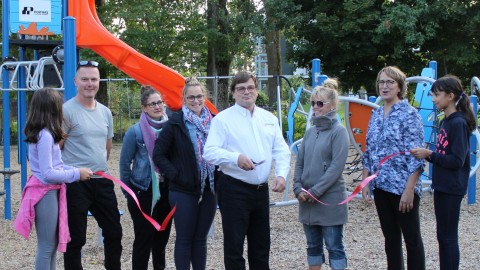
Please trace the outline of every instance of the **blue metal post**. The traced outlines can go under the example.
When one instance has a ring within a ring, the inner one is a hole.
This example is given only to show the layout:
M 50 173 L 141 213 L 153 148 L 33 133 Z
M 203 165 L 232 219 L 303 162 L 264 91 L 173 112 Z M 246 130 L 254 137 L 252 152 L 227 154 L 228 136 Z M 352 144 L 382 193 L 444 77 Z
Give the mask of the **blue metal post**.
M 18 161 L 21 165 L 20 169 L 21 173 L 21 191 L 25 187 L 27 180 L 27 145 L 25 141 L 26 137 L 23 131 L 25 127 L 26 121 L 26 109 L 27 105 L 26 96 L 26 91 L 17 91 L 18 101 L 17 99 L 18 108 L 17 112 L 18 118 L 17 127 L 18 137 Z M 26 88 L 26 78 L 25 69 L 20 69 L 18 75 L 18 82 L 19 88 Z M 19 61 L 25 61 L 25 50 L 22 46 L 19 49 Z
M 474 204 L 475 204 L 476 200 L 476 173 L 471 177 L 470 177 L 468 182 L 467 201 L 469 205 Z M 475 165 L 476 161 L 476 157 L 477 141 L 475 137 L 476 136 L 470 136 L 470 164 L 472 168 Z M 474 114 L 475 115 L 477 115 L 478 111 L 478 98 L 476 95 L 472 95 L 471 97 L 470 95 L 470 102 L 472 106 Z M 477 122 L 477 126 L 478 128 L 478 124 Z
M 64 54 L 64 63 L 63 67 L 64 75 L 63 77 L 65 90 L 64 91 L 64 101 L 68 100 L 76 95 L 76 88 L 74 84 L 74 78 L 76 71 L 77 56 L 76 53 L 76 18 L 68 16 L 63 19 L 63 25 L 64 27 L 63 32 Z
M 4 166 L 4 170 L 10 170 L 10 100 L 10 92 L 5 90 L 2 94 L 3 99 L 2 103 L 3 107 L 2 117 L 3 133 L 3 148 Z M 9 57 L 9 22 L 10 0 L 2 0 L 2 58 Z M 10 181 L 10 177 L 7 173 L 6 178 L 4 178 L 5 200 L 4 205 L 5 203 L 4 213 L 5 219 L 11 220 L 11 198 Z M 3 69 L 2 72 L 2 88 L 6 89 L 9 88 L 9 74 L 8 70 Z
M 328 77 L 327 75 L 322 74 L 321 76 L 320 74 L 319 80 L 319 84 L 317 85 L 322 85 L 324 82 Z
M 321 84 L 320 80 L 321 70 L 321 63 L 320 59 L 316 58 L 312 60 L 312 89 Z
M 431 68 L 434 72 L 433 79 L 437 80 L 438 76 L 437 69 L 437 61 L 430 61 L 429 64 L 429 68 Z
M 68 14 L 68 0 L 63 0 L 62 3 L 62 18 L 66 17 Z

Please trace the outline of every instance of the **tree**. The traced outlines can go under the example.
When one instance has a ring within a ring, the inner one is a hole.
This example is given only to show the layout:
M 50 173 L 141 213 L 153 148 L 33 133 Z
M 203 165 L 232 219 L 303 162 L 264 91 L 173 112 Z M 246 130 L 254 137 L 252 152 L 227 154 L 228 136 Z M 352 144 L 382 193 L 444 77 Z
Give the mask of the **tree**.
M 281 36 L 281 31 L 285 25 L 282 23 L 286 18 L 284 17 L 285 13 L 282 12 L 284 1 L 270 0 L 264 0 L 263 2 L 264 6 L 265 20 L 263 32 L 265 38 L 265 42 L 268 65 L 268 75 L 280 75 L 282 72 L 282 63 L 280 42 Z M 277 99 L 276 78 L 268 78 L 268 90 L 269 106 L 273 106 L 275 104 Z
M 110 27 L 111 31 L 124 41 L 146 56 L 182 73 L 194 74 L 205 69 L 206 40 L 204 34 L 205 26 L 203 14 L 198 11 L 203 9 L 203 1 L 196 0 L 188 1 L 176 1 L 154 0 L 138 1 L 130 0 L 107 1 L 105 8 L 109 12 L 104 12 L 105 20 Z
M 294 61 L 300 66 L 306 66 L 312 58 L 317 57 L 322 60 L 324 72 L 329 75 L 339 77 L 344 89 L 366 87 L 369 92 L 373 92 L 376 74 L 380 68 L 386 65 L 397 65 L 410 76 L 417 75 L 430 59 L 440 61 L 440 74 L 453 73 L 464 78 L 480 67 L 479 55 L 478 32 L 480 28 L 480 3 L 476 1 L 465 1 L 401 0 L 391 1 L 369 0 L 347 0 L 340 2 L 325 1 L 290 0 L 289 6 L 299 7 L 293 10 L 291 24 L 285 31 L 287 37 L 293 45 L 289 54 L 290 59 Z
M 339 78 L 344 89 L 352 87 L 357 89 L 365 85 L 373 88 L 372 82 L 376 71 L 383 65 L 378 56 L 383 54 L 384 47 L 374 43 L 374 39 L 376 27 L 380 22 L 381 6 L 384 1 L 364 0 L 347 0 L 342 2 L 322 1 L 293 1 L 293 5 L 298 5 L 298 9 L 294 10 L 291 15 L 293 24 L 286 31 L 286 35 L 292 45 L 289 57 L 300 66 L 308 66 L 312 58 L 320 58 L 323 64 L 322 71 L 331 76 Z
M 226 75 L 230 74 L 231 65 L 235 55 L 239 55 L 245 58 L 252 54 L 252 41 L 253 37 L 252 33 L 256 32 L 260 18 L 256 12 L 255 7 L 252 1 L 244 0 L 229 1 L 225 0 L 207 0 L 207 36 L 208 42 L 207 69 L 207 76 L 213 76 Z M 222 109 L 226 108 L 229 104 L 228 103 L 229 92 L 227 79 L 220 79 L 218 82 L 217 94 L 218 98 L 217 108 Z M 210 89 L 214 88 L 210 85 Z
M 464 85 L 468 85 L 472 76 L 477 74 L 480 69 L 480 2 L 478 1 L 433 1 L 430 8 L 429 19 L 436 22 L 435 28 L 431 31 L 434 33 L 425 43 L 421 49 L 430 59 L 439 61 L 439 76 L 447 74 L 454 74 L 462 78 Z

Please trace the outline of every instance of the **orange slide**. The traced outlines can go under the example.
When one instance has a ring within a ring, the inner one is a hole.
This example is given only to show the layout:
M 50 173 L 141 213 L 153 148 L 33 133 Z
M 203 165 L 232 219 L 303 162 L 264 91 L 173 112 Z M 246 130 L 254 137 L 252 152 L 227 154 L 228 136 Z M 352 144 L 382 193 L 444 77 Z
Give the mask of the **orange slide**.
M 182 105 L 182 92 L 185 82 L 184 77 L 180 74 L 172 69 L 141 54 L 124 42 L 118 39 L 106 29 L 100 21 L 97 15 L 95 5 L 95 0 L 68 0 L 68 15 L 76 18 L 76 43 L 78 47 L 88 48 L 95 52 L 116 67 L 141 84 L 146 85 L 150 85 L 159 91 L 162 95 L 168 107 L 173 110 L 179 110 Z M 206 104 L 211 111 L 216 114 L 218 111 L 212 103 L 207 100 Z

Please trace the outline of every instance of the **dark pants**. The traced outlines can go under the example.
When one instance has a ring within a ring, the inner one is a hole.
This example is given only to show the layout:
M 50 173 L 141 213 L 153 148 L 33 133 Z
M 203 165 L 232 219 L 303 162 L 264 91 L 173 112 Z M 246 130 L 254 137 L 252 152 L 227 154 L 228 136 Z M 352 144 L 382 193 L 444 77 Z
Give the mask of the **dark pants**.
M 128 208 L 133 222 L 135 238 L 133 243 L 132 258 L 132 270 L 147 270 L 150 254 L 152 254 L 153 270 L 162 270 L 166 268 L 165 253 L 165 249 L 169 238 L 171 226 L 171 222 L 169 222 L 167 228 L 163 231 L 157 231 L 149 221 L 141 213 L 136 203 L 130 195 L 127 195 Z M 147 191 L 143 191 L 133 186 L 131 188 L 135 193 L 143 211 L 149 215 L 161 224 L 168 214 L 171 209 L 168 199 L 168 188 L 165 184 L 160 183 L 161 198 L 154 207 L 153 213 L 151 213 L 152 197 L 152 189 L 151 184 Z
M 410 212 L 402 213 L 398 210 L 401 196 L 378 189 L 374 189 L 374 199 L 382 231 L 385 238 L 385 251 L 387 256 L 388 270 L 404 270 L 402 246 L 402 233 L 404 238 L 407 251 L 407 260 L 408 270 L 425 270 L 425 256 L 423 243 L 420 229 L 419 206 L 420 199 L 416 194 L 414 197 L 413 208 Z
M 215 215 L 217 205 L 215 197 L 207 186 L 203 194 L 201 201 L 199 203 L 199 196 L 177 191 L 170 191 L 170 203 L 172 207 L 176 204 L 176 211 L 174 216 L 176 235 L 175 250 L 174 254 L 175 260 L 175 265 L 177 270 L 190 270 L 190 264 L 193 270 L 202 270 L 206 269 L 207 253 L 207 236 Z
M 74 270 L 83 269 L 81 262 L 81 251 L 86 242 L 87 218 L 88 210 L 92 213 L 101 229 L 104 240 L 104 249 L 105 259 L 104 264 L 106 269 L 112 270 L 121 269 L 121 264 L 120 260 L 122 251 L 121 238 L 122 240 L 122 229 L 120 221 L 120 216 L 113 182 L 104 178 L 93 178 L 89 181 L 75 182 L 67 185 L 68 223 L 70 232 L 71 240 L 67 245 L 67 249 L 64 255 L 64 261 L 65 269 L 70 270 Z
M 439 246 L 440 270 L 455 270 L 459 269 L 460 254 L 458 240 L 458 226 L 460 214 L 461 202 L 464 196 L 460 195 L 456 195 L 435 191 L 434 194 L 434 203 L 437 231 L 437 238 Z
M 248 261 L 250 270 L 264 270 L 269 269 L 270 235 L 269 212 L 269 191 L 266 183 L 261 187 L 253 186 L 224 174 L 220 172 L 218 184 L 218 200 L 222 219 L 222 223 L 224 238 L 224 261 L 226 270 L 242 270 L 246 269 L 245 262 L 243 255 L 245 236 L 247 237 L 248 245 Z

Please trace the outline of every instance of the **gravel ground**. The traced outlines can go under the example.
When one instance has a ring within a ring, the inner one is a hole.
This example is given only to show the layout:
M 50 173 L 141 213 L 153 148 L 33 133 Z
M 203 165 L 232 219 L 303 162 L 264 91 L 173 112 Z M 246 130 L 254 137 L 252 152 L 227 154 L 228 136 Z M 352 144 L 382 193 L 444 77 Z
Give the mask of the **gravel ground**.
M 366 205 L 363 201 L 354 200 L 349 203 L 349 222 L 345 225 L 344 240 L 348 257 L 349 269 L 386 269 L 386 261 L 383 245 L 383 238 L 374 206 Z M 297 220 L 297 204 L 288 206 L 271 208 L 271 237 L 272 241 L 270 261 L 271 269 L 306 269 L 306 247 L 304 233 L 301 225 Z M 12 221 L 3 219 L 4 206 L 2 197 L 0 203 L 0 269 L 33 269 L 36 250 L 36 236 L 34 232 L 28 241 L 24 239 L 12 229 Z M 480 232 L 476 226 L 480 223 L 479 204 L 467 205 L 465 201 L 461 211 L 460 232 L 460 238 L 461 258 L 460 269 L 480 269 L 478 265 L 480 258 Z M 438 254 L 438 246 L 435 235 L 435 221 L 432 196 L 426 193 L 421 201 L 421 217 L 422 231 L 426 254 L 426 269 L 439 269 Z M 98 245 L 97 232 L 97 225 L 93 218 L 89 218 L 87 243 L 83 250 L 83 264 L 85 269 L 103 269 L 103 248 Z M 120 208 L 126 212 L 121 220 L 124 231 L 122 265 L 122 269 L 131 269 L 131 254 L 133 239 L 133 226 L 127 208 L 125 199 L 118 188 L 117 193 Z M 216 213 L 214 231 L 209 239 L 207 269 L 224 269 L 223 265 L 222 238 L 220 214 Z M 12 208 L 14 217 L 17 211 L 21 194 L 19 176 L 15 175 L 11 178 L 12 186 Z M 118 159 L 121 145 L 114 145 L 110 162 L 110 167 L 114 176 L 118 176 Z M 172 229 L 171 240 L 167 247 L 167 269 L 175 269 L 173 258 L 173 249 L 176 230 Z M 12 147 L 11 163 L 13 169 L 19 169 L 16 163 L 16 147 Z M 59 269 L 63 269 L 63 255 L 57 254 L 57 265 Z M 283 195 L 271 193 L 271 201 L 282 201 Z M 351 180 L 358 175 L 350 175 L 348 189 L 353 190 L 356 184 Z M 293 195 L 289 193 L 289 199 L 293 199 Z M 3 165 L 3 155 L 0 159 Z M 331 269 L 327 266 L 321 269 Z M 4 186 L 0 184 L 0 190 Z

